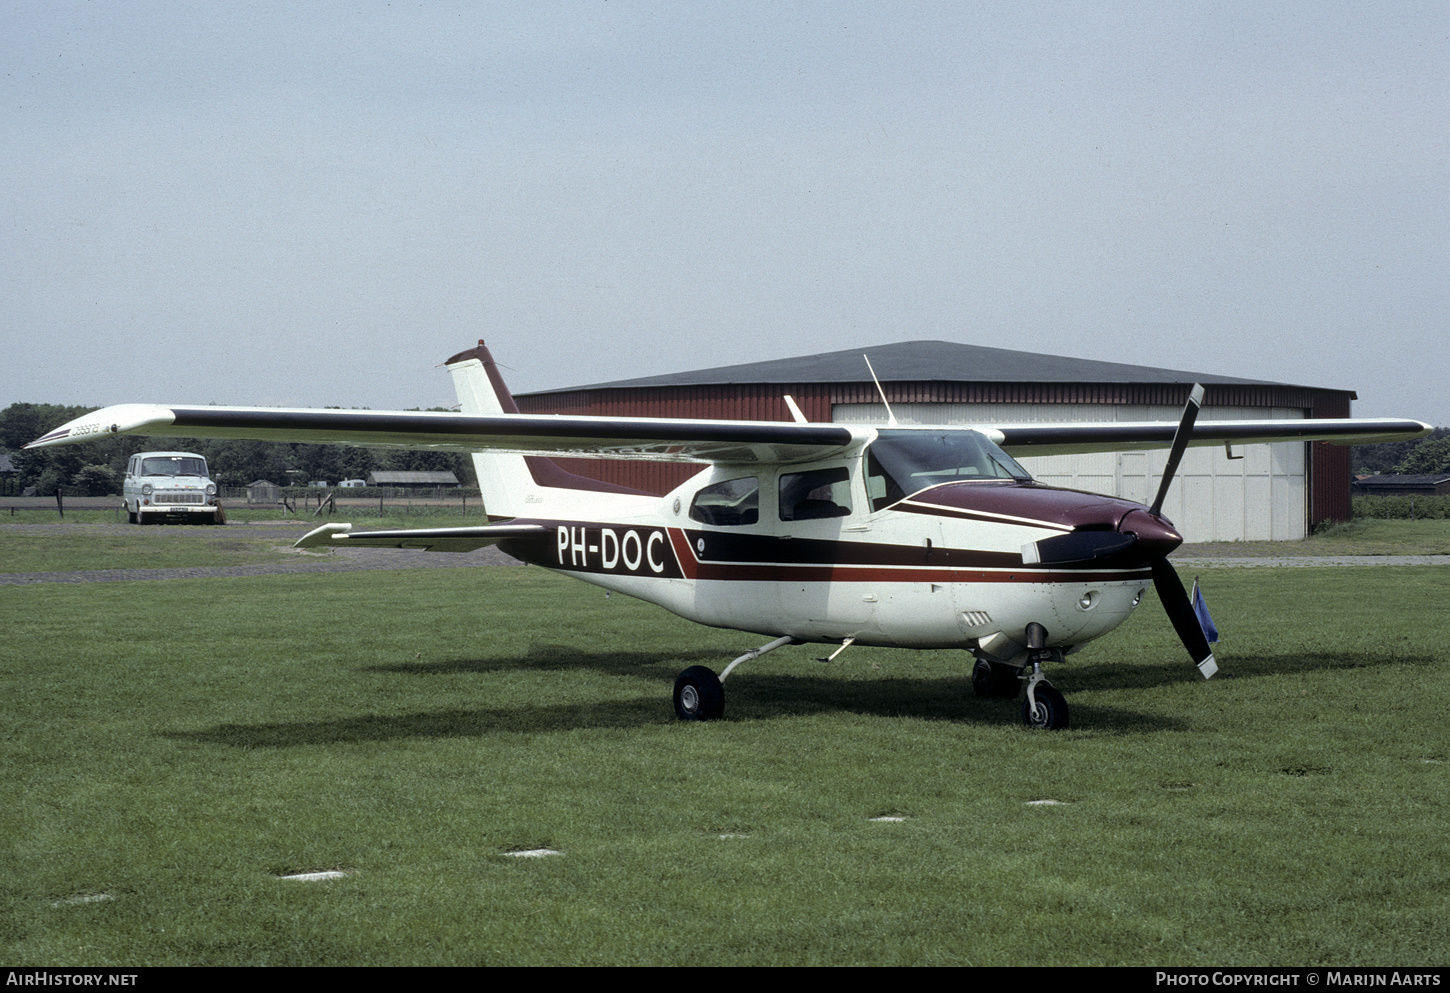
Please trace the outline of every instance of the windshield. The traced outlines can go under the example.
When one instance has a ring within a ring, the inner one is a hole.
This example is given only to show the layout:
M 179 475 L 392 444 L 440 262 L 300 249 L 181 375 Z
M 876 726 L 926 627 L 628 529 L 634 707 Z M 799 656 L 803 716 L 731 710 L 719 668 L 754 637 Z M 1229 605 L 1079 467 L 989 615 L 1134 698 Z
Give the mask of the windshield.
M 154 457 L 142 459 L 140 474 L 156 476 L 180 476 L 184 475 L 205 477 L 207 473 L 205 462 L 203 458 L 192 456 L 174 456 Z
M 997 480 L 1031 481 L 1030 474 L 983 434 L 973 430 L 913 430 L 883 429 L 867 451 L 867 484 L 873 510 L 879 510 L 926 488 L 943 482 Z

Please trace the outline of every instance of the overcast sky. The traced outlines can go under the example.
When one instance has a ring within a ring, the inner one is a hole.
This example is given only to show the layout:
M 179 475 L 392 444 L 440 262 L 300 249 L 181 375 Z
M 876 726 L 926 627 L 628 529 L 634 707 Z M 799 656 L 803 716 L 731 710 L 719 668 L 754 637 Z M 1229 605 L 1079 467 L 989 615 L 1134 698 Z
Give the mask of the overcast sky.
M 937 339 L 1359 391 L 1354 413 L 1450 422 L 1450 4 L 1313 3 L 539 3 L 73 3 L 6 0 L 0 17 L 0 408 L 14 401 L 96 404 L 136 401 L 393 408 L 455 404 L 441 360 L 484 337 L 519 392 L 916 339 Z

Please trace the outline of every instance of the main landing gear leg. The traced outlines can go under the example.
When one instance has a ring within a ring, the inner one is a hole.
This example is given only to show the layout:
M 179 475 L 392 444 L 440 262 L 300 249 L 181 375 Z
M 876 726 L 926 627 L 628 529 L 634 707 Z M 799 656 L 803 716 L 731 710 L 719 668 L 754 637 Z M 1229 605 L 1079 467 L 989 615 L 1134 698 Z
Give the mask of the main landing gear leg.
M 791 636 L 784 636 L 739 657 L 732 661 L 718 677 L 707 666 L 692 666 L 680 673 L 675 684 L 673 698 L 678 719 L 691 721 L 719 719 L 723 714 L 723 680 L 742 662 L 753 660 L 777 648 L 796 643 Z

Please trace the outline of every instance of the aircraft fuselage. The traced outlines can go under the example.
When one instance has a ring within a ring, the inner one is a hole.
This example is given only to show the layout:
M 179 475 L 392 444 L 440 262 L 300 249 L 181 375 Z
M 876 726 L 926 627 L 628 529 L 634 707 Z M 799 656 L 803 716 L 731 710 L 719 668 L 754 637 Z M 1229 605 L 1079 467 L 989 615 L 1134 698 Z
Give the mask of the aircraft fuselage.
M 701 474 L 643 512 L 604 520 L 516 519 L 545 528 L 537 537 L 509 538 L 500 547 L 519 559 L 654 603 L 695 622 L 812 642 L 839 642 L 851 637 L 857 644 L 922 648 L 972 648 L 1008 662 L 1025 652 L 1027 624 L 1037 622 L 1047 629 L 1049 646 L 1070 649 L 1106 634 L 1128 618 L 1153 580 L 1142 546 L 1171 547 L 1180 540 L 1169 524 L 1129 501 L 1013 480 L 940 483 L 875 511 L 865 493 L 840 492 L 848 510 L 830 517 L 784 520 L 770 502 L 757 500 L 753 515 L 717 515 L 718 525 L 691 518 L 701 493 L 742 474 L 716 469 Z M 1085 529 L 1115 532 L 1133 526 L 1140 538 L 1133 553 L 1066 565 L 1025 562 L 1023 545 Z M 763 492 L 776 491 L 755 467 L 748 478 Z M 860 483 L 857 474 L 847 474 L 846 487 Z

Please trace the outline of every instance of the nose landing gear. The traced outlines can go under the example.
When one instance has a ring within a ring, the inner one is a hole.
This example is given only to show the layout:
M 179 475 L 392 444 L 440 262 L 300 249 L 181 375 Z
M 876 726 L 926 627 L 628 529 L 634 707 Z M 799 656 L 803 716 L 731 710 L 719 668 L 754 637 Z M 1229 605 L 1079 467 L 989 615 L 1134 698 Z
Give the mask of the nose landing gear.
M 1021 668 L 979 656 L 973 668 L 973 690 L 981 697 L 1008 699 L 1016 697 L 1019 685 L 1025 683 L 1026 690 L 1022 710 L 1024 723 L 1031 728 L 1051 730 L 1066 728 L 1069 721 L 1068 708 L 1062 693 L 1054 688 L 1047 679 L 1042 668 L 1043 662 L 1062 662 L 1065 656 L 1060 648 L 1045 647 L 1047 634 L 1043 625 L 1033 622 L 1026 627 L 1028 646 L 1027 661 Z

